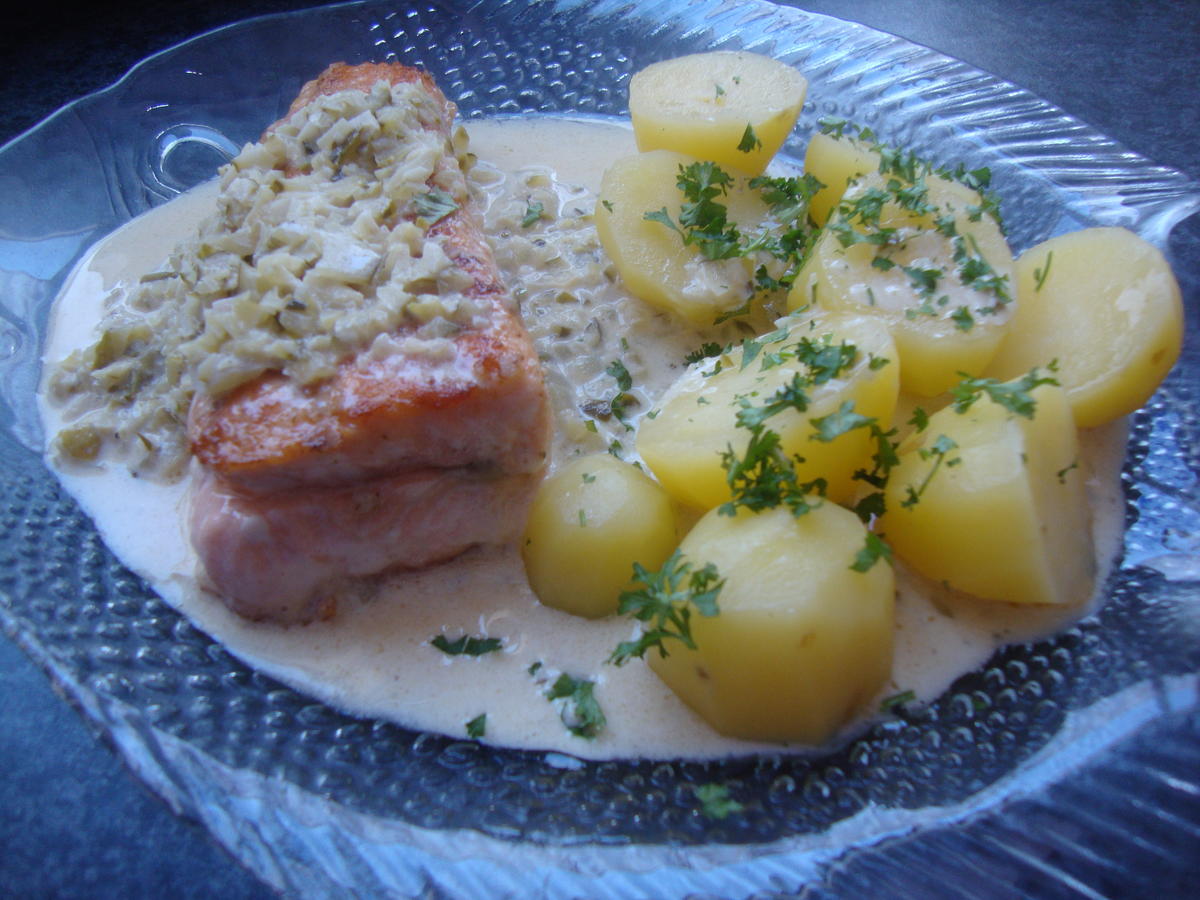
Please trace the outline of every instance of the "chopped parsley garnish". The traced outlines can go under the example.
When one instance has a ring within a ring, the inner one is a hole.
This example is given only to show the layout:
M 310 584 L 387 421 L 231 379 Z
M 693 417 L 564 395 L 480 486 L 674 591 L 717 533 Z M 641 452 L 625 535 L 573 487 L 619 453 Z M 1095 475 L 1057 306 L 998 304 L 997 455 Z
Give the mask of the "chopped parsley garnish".
M 628 430 L 632 428 L 626 421 L 628 408 L 638 402 L 636 397 L 628 392 L 632 389 L 632 377 L 624 363 L 619 360 L 613 360 L 604 371 L 616 380 L 618 392 L 607 404 L 613 415 L 625 425 Z
M 465 725 L 466 733 L 469 738 L 476 739 L 481 738 L 485 735 L 486 729 L 487 714 L 483 713 L 468 721 Z
M 629 391 L 632 387 L 632 377 L 628 371 L 627 367 L 619 360 L 613 360 L 605 370 L 605 372 L 617 380 L 619 390 L 624 391 Z
M 883 490 L 886 486 L 891 470 L 900 463 L 897 451 L 899 444 L 893 439 L 898 431 L 894 428 L 885 431 L 876 423 L 872 422 L 869 426 L 875 450 L 872 456 L 872 467 L 870 471 L 859 469 L 854 473 L 853 478 L 875 487 L 876 491 L 864 495 L 852 509 L 864 523 L 870 523 L 873 518 L 880 516 L 885 512 L 886 505 Z
M 1067 466 L 1057 471 L 1056 476 L 1060 484 L 1065 484 L 1067 474 L 1071 471 L 1079 467 L 1079 461 L 1075 460 Z
M 914 289 L 922 296 L 930 296 L 936 291 L 939 278 L 945 273 L 939 268 L 929 268 L 914 266 L 902 266 L 903 271 L 907 274 Z
M 923 480 L 915 488 L 911 485 L 906 485 L 906 499 L 900 502 L 902 507 L 910 508 L 916 505 L 936 474 L 944 463 L 948 465 L 954 465 L 961 462 L 961 457 L 956 457 L 947 461 L 947 454 L 958 447 L 957 443 L 946 435 L 940 434 L 929 447 L 923 447 L 917 451 L 922 460 L 934 459 L 933 464 Z
M 415 197 L 413 202 L 418 215 L 428 220 L 431 226 L 460 208 L 452 196 L 444 191 L 435 189 Z
M 916 693 L 912 690 L 906 690 L 883 699 L 880 704 L 880 710 L 883 712 L 888 712 L 899 708 L 916 699 Z
M 850 568 L 855 571 L 863 573 L 868 571 L 881 559 L 890 562 L 892 557 L 891 549 L 879 536 L 872 532 L 868 532 L 865 539 L 864 545 L 858 552 Z
M 810 175 L 793 178 L 768 176 L 758 176 L 748 181 L 748 188 L 759 191 L 779 226 L 753 235 L 744 235 L 735 223 L 729 221 L 727 208 L 722 200 L 734 182 L 734 178 L 713 162 L 696 162 L 679 168 L 676 184 L 684 196 L 677 223 L 665 207 L 644 213 L 645 220 L 658 222 L 678 233 L 685 245 L 694 246 L 709 261 L 753 256 L 762 253 L 779 262 L 762 263 L 756 267 L 753 282 L 755 290 L 774 291 L 790 286 L 814 238 L 815 231 L 809 224 L 807 214 L 811 198 L 823 185 Z M 748 125 L 738 148 L 749 153 L 762 144 Z M 723 314 L 716 323 L 751 312 L 748 300 L 744 305 Z
M 1040 267 L 1036 267 L 1034 271 L 1035 285 L 1035 293 L 1040 291 L 1050 271 L 1053 258 L 1053 250 L 1047 255 L 1044 268 Z
M 991 171 L 986 166 L 969 170 L 961 163 L 954 168 L 938 167 L 911 151 L 896 148 L 879 141 L 873 130 L 837 118 L 823 118 L 817 122 L 821 132 L 837 139 L 849 136 L 880 155 L 879 174 L 901 179 L 915 185 L 926 175 L 931 174 L 958 182 L 981 195 L 981 204 L 967 208 L 968 216 L 972 221 L 979 221 L 983 214 L 991 215 L 1003 230 L 1003 225 L 1000 214 L 998 197 L 991 191 Z
M 527 208 L 521 222 L 522 228 L 528 228 L 535 224 L 541 219 L 545 217 L 545 213 L 544 206 L 541 202 L 529 201 Z
M 664 642 L 675 639 L 690 649 L 696 649 L 690 626 L 693 610 L 704 617 L 718 615 L 717 598 L 724 584 L 713 563 L 694 570 L 689 562 L 683 560 L 677 548 L 656 572 L 649 572 L 637 562 L 633 567 L 633 579 L 641 586 L 621 594 L 618 603 L 618 612 L 648 624 L 637 639 L 619 643 L 607 661 L 619 667 L 633 657 L 642 658 L 647 651 L 653 648 L 663 657 L 670 655 Z
M 578 679 L 564 673 L 559 675 L 545 695 L 551 702 L 562 701 L 559 711 L 561 721 L 572 734 L 585 739 L 594 739 L 602 731 L 606 724 L 606 718 L 594 695 L 594 682 L 584 679 Z
M 805 461 L 798 455 L 789 456 L 782 450 L 780 434 L 767 428 L 765 423 L 772 417 L 787 410 L 806 412 L 811 402 L 808 389 L 828 382 L 856 363 L 859 353 L 854 345 L 844 342 L 836 344 L 827 338 L 815 339 L 805 336 L 780 350 L 763 355 L 762 369 L 767 370 L 787 360 L 795 360 L 805 365 L 805 372 L 795 372 L 789 380 L 757 406 L 748 396 L 739 397 L 735 423 L 751 433 L 744 453 L 739 457 L 730 444 L 720 457 L 733 498 L 719 507 L 720 514 L 734 516 L 740 506 L 754 512 L 786 505 L 796 517 L 805 514 L 814 507 L 813 494 L 823 495 L 826 487 L 823 478 L 803 483 L 798 480 L 797 465 Z M 854 428 L 872 426 L 875 421 L 854 412 L 851 400 L 829 415 L 812 420 L 814 430 L 813 439 L 829 441 Z M 787 332 L 782 330 L 743 344 L 743 367 L 757 358 L 766 344 L 779 342 Z
M 719 507 L 720 514 L 734 516 L 739 507 L 754 511 L 760 511 L 786 505 L 797 517 L 810 511 L 814 505 L 811 494 L 824 494 L 825 484 L 823 478 L 800 484 L 796 472 L 796 464 L 803 461 L 801 457 L 788 458 L 780 448 L 780 435 L 759 425 L 754 427 L 744 455 L 740 459 L 730 446 L 722 455 L 722 466 L 726 469 L 727 479 L 733 498 Z
M 684 195 L 677 226 L 665 207 L 643 215 L 648 220 L 657 221 L 679 233 L 685 245 L 694 245 L 707 260 L 729 259 L 741 255 L 741 236 L 737 226 L 727 220 L 727 208 L 716 199 L 724 196 L 734 179 L 714 162 L 697 162 L 686 166 L 681 165 L 677 178 L 677 185 Z
M 756 135 L 751 124 L 748 123 L 737 147 L 738 150 L 744 153 L 750 153 L 762 147 L 762 143 Z
M 685 364 L 690 365 L 703 361 L 705 359 L 720 355 L 724 349 L 722 345 L 714 342 L 706 342 L 700 347 L 686 355 L 684 359 Z
M 728 786 L 715 783 L 709 783 L 695 786 L 694 792 L 704 814 L 708 817 L 714 819 L 724 819 L 730 815 L 742 812 L 744 808 L 742 804 L 731 797 Z
M 960 306 L 950 317 L 958 329 L 964 332 L 968 332 L 973 328 L 975 321 L 969 309 L 965 306 Z
M 714 320 L 713 325 L 719 325 L 732 319 L 749 315 L 751 311 L 751 303 L 748 298 L 743 304 L 720 313 Z
M 452 656 L 456 655 L 479 656 L 500 650 L 503 644 L 500 638 L 470 636 L 465 634 L 452 641 L 446 638 L 445 634 L 438 634 L 430 640 L 430 644 L 444 653 Z
M 1017 380 L 1003 382 L 990 378 L 978 378 L 965 375 L 960 383 L 951 389 L 954 410 L 959 413 L 964 413 L 983 395 L 1017 415 L 1032 419 L 1036 408 L 1036 403 L 1031 392 L 1038 386 L 1060 384 L 1053 376 L 1041 376 L 1037 367 Z M 1047 366 L 1049 371 L 1056 372 L 1058 367 L 1056 359 Z
M 826 416 L 810 419 L 811 423 L 817 431 L 810 438 L 827 443 L 832 441 L 844 434 L 857 428 L 868 427 L 876 423 L 876 419 L 864 416 L 854 411 L 854 400 L 847 400 L 842 403 L 837 411 Z

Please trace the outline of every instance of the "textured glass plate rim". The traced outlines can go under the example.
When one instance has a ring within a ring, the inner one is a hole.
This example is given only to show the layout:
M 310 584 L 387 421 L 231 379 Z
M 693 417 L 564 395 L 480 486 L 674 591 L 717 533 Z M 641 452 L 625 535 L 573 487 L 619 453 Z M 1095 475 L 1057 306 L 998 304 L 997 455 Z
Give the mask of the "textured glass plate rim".
M 176 759 L 177 772 L 158 771 L 137 749 L 140 742 L 150 739 L 163 748 L 174 744 L 174 751 L 167 755 L 168 759 L 186 758 L 191 749 L 186 742 L 158 732 L 151 735 L 145 734 L 147 727 L 153 732 L 153 727 L 137 720 L 136 711 L 121 709 L 121 704 L 112 698 L 91 696 L 95 688 L 74 681 L 68 671 L 39 645 L 36 636 L 17 633 L 17 637 L 25 648 L 66 684 L 72 696 L 96 719 L 103 722 L 114 740 L 132 758 L 141 757 L 140 764 L 134 763 L 141 775 L 174 803 L 196 813 L 202 804 L 198 801 L 204 796 L 205 785 L 192 783 L 191 778 L 181 776 L 179 769 L 186 768 Z M 1151 197 L 1134 217 L 1136 228 L 1162 244 L 1171 226 L 1185 215 L 1197 203 L 1194 197 L 1188 200 L 1187 194 L 1196 190 L 1194 186 L 1186 183 L 1178 173 L 1171 173 L 1167 170 L 1159 170 L 1166 181 L 1173 182 L 1175 198 L 1158 203 Z M 1144 698 L 1122 695 L 1108 700 L 1120 714 L 1113 719 L 1120 724 L 1105 739 L 1097 742 L 1096 747 L 1108 745 L 1136 731 L 1145 720 L 1137 710 L 1143 709 Z M 1008 779 L 1002 779 L 981 795 L 968 799 L 959 810 L 944 809 L 942 819 L 949 820 L 983 809 L 997 798 L 1005 795 L 1009 788 L 1003 783 Z M 797 12 L 777 10 L 761 4 L 747 3 L 743 4 L 710 4 L 721 12 L 732 10 L 748 16 L 792 15 Z M 1169 691 L 1173 700 L 1158 707 L 1169 709 L 1187 705 L 1192 682 L 1186 680 Z M 407 841 L 418 857 L 423 849 L 423 838 L 418 832 L 422 829 L 415 829 L 414 833 L 409 835 Z M 569 863 L 562 858 L 541 860 L 552 867 L 568 867 L 580 874 L 578 862 Z M 69 106 L 33 131 L 48 127 L 55 118 L 80 105 L 93 101 L 97 94 Z M 745 889 L 746 885 L 759 883 L 759 876 L 747 876 L 747 882 L 735 881 L 725 883 L 727 887 L 737 890 Z M 211 765 L 212 759 L 195 763 L 199 767 L 192 774 L 202 781 L 213 773 L 204 773 L 205 765 Z M 1112 219 L 1128 219 L 1129 207 L 1110 209 Z M 261 874 L 270 872 L 273 863 L 264 857 L 255 867 Z M 599 855 L 624 854 L 626 850 L 619 848 L 598 848 Z M 706 865 L 725 866 L 731 858 L 721 860 L 718 852 Z M 841 851 L 835 835 L 826 850 L 833 855 Z M 179 48 L 174 48 L 146 61 L 142 66 L 148 66 L 154 61 L 168 56 Z M 239 779 L 239 772 L 227 771 L 223 776 L 231 783 Z M 505 844 L 482 835 L 473 835 L 473 840 Z M 297 798 L 303 806 L 307 799 L 316 803 L 319 808 L 324 801 L 320 798 Z M 117 93 L 123 82 L 118 83 L 100 94 Z M 674 4 L 663 4 L 661 10 L 664 16 L 672 11 Z M 1069 172 L 1065 177 L 1060 173 L 1051 173 L 1051 179 L 1060 178 L 1070 182 Z M 427 859 L 433 861 L 439 860 L 440 856 L 435 847 Z M 1046 772 L 1055 773 L 1055 767 L 1050 763 L 1045 768 Z M 551 858 L 555 855 L 552 848 L 542 848 Z M 863 27 L 846 24 L 847 28 L 867 31 Z M 284 18 L 307 14 L 302 12 L 273 18 Z M 644 864 L 656 867 L 664 861 L 660 859 L 655 862 Z M 704 887 L 712 887 L 716 882 L 704 880 Z M 1053 780 L 1060 773 L 1045 775 L 1045 779 Z M 308 11 L 323 14 L 329 13 L 328 9 Z M 684 868 L 690 868 L 696 861 L 684 862 Z M 655 870 L 654 878 L 662 877 L 662 870 Z M 486 887 L 487 881 L 479 881 L 476 887 Z M 507 852 L 503 845 L 497 851 L 501 854 Z M 808 19 L 824 19 L 804 14 Z M 313 812 L 319 815 L 324 811 L 318 808 Z M 458 834 L 456 840 L 463 840 L 465 836 Z M 0 608 L 0 614 L 7 614 L 6 610 Z M 460 882 L 459 887 L 466 887 L 466 883 Z M 5 619 L 11 630 L 14 626 Z M 125 729 L 119 726 L 124 719 Z M 635 864 L 633 868 L 638 869 L 643 866 Z M 191 791 L 187 790 L 180 790 L 186 785 Z M 987 795 L 997 795 L 990 800 Z M 830 835 L 838 830 L 835 826 Z M 1049 746 L 1042 755 L 1050 751 Z M 1138 694 L 1134 691 L 1127 694 Z

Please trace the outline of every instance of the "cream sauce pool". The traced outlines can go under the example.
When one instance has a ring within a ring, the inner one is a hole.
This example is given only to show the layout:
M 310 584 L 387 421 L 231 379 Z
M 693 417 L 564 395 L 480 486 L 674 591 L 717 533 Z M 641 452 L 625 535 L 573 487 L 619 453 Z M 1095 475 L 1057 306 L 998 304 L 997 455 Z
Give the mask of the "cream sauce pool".
M 335 619 L 298 628 L 246 622 L 196 585 L 196 561 L 184 529 L 188 482 L 166 486 L 133 477 L 119 464 L 59 471 L 60 478 L 94 520 L 111 549 L 174 606 L 248 664 L 335 707 L 357 714 L 389 718 L 412 728 L 465 736 L 467 722 L 486 712 L 488 743 L 553 751 L 581 757 L 706 758 L 778 748 L 718 736 L 639 662 L 616 668 L 604 662 L 616 644 L 634 634 L 631 620 L 582 620 L 539 604 L 527 585 L 516 548 L 473 551 L 445 566 L 388 577 L 371 596 L 343 601 Z M 608 448 L 620 433 L 589 430 L 577 412 L 579 391 L 603 394 L 603 371 L 615 352 L 623 352 L 646 407 L 680 373 L 682 357 L 700 341 L 658 314 L 603 324 L 567 339 L 544 340 L 558 325 L 543 329 L 532 319 L 554 316 L 556 303 L 591 303 L 598 323 L 623 305 L 637 305 L 614 284 L 593 296 L 539 280 L 538 264 L 500 258 L 519 282 L 514 285 L 547 368 L 547 378 L 560 410 L 554 457 Z M 982 665 L 998 646 L 1054 632 L 1089 611 L 1032 608 L 970 602 L 911 576 L 897 566 L 897 637 L 892 680 L 880 697 L 911 690 L 921 701 L 936 698 L 958 675 Z M 483 188 L 495 204 L 505 177 L 550 194 L 583 237 L 600 174 L 610 161 L 634 150 L 631 132 L 615 123 L 548 118 L 468 121 L 472 150 L 481 160 Z M 207 185 L 146 214 L 105 239 L 79 264 L 57 303 L 44 359 L 52 363 L 93 339 L 105 295 L 149 272 L 211 208 L 216 186 Z M 1123 422 L 1083 435 L 1101 585 L 1120 545 L 1123 506 L 1119 478 L 1126 437 Z M 558 672 L 592 680 L 608 725 L 594 741 L 572 735 L 544 693 Z M 479 657 L 447 656 L 429 643 L 434 635 L 486 635 L 503 639 L 504 650 Z M 47 436 L 59 430 L 61 412 L 42 404 Z

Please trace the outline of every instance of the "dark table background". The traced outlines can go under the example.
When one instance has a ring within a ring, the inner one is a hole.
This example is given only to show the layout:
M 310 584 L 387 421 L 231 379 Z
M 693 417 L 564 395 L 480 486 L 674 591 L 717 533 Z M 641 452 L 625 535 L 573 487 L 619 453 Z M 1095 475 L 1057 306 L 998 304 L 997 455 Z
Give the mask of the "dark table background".
M 176 816 L 136 780 L 9 639 L 0 636 L 0 895 L 22 897 L 260 897 L 272 894 L 209 839 L 205 830 Z M 1200 2 L 1193 0 L 803 0 L 787 4 L 863 23 L 946 53 L 1031 91 L 1150 159 L 1200 179 Z M 75 98 L 110 85 L 144 57 L 210 29 L 250 17 L 318 5 L 291 0 L 176 0 L 171 3 L 112 8 L 102 3 L 64 9 L 58 4 L 27 4 L 8 14 L 0 42 L 0 144 L 7 142 Z M 1200 294 L 1200 215 L 1176 228 L 1167 251 L 1184 277 L 1185 297 Z M 1200 892 L 1200 841 L 1195 844 L 1192 888 Z M 1187 884 L 1163 885 L 1166 894 L 1186 894 Z

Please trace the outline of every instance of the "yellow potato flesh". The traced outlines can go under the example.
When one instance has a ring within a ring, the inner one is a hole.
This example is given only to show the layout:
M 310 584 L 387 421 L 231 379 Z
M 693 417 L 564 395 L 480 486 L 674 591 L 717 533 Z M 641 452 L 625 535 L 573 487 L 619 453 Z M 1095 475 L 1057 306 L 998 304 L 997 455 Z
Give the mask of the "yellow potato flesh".
M 952 239 L 933 228 L 935 215 L 952 215 L 956 229 L 974 255 L 980 256 L 1011 287 L 1013 258 L 997 222 L 986 213 L 973 222 L 970 209 L 981 202 L 977 193 L 957 183 L 932 175 L 926 177 L 929 201 L 938 209 L 934 214 L 918 215 L 891 202 L 884 205 L 879 225 L 897 229 L 898 243 L 884 254 L 872 243 L 855 243 L 847 247 L 833 230 L 823 231 L 787 298 L 790 310 L 814 303 L 825 309 L 870 312 L 886 321 L 896 343 L 901 365 L 903 390 L 927 397 L 942 393 L 959 381 L 962 372 L 978 376 L 996 353 L 1009 327 L 1012 303 L 1004 303 L 995 293 L 964 282 Z M 852 202 L 871 190 L 882 190 L 888 181 L 882 176 L 870 173 L 849 187 L 843 200 Z M 905 268 L 933 270 L 940 273 L 930 294 L 923 294 Z M 873 261 L 882 254 L 895 264 L 885 271 Z
M 716 51 L 675 58 L 651 65 L 632 76 L 629 91 L 629 108 L 638 148 L 642 151 L 665 149 L 688 154 L 749 175 L 761 174 L 793 129 L 806 95 L 807 81 L 796 69 L 769 57 L 741 51 Z M 747 152 L 739 149 L 749 125 L 758 144 Z
M 595 618 L 615 613 L 619 594 L 630 587 L 634 561 L 652 571 L 658 569 L 676 547 L 677 535 L 673 506 L 665 492 L 637 468 L 605 453 L 573 460 L 543 482 L 531 508 L 522 551 L 529 583 L 542 603 L 576 615 Z
M 749 430 L 737 425 L 738 398 L 744 396 L 760 406 L 798 374 L 807 375 L 807 367 L 793 358 L 767 368 L 769 357 L 807 337 L 851 344 L 858 349 L 857 363 L 833 380 L 807 389 L 810 405 L 806 411 L 786 410 L 766 420 L 765 427 L 779 434 L 783 453 L 805 458 L 796 468 L 800 484 L 822 477 L 828 481 L 828 496 L 836 502 L 847 502 L 855 492 L 854 471 L 868 465 L 873 446 L 870 430 L 866 426 L 845 432 L 830 442 L 816 441 L 814 420 L 834 413 L 848 400 L 858 414 L 876 419 L 883 425 L 889 422 L 897 400 L 899 376 L 894 345 L 884 325 L 870 316 L 828 313 L 814 323 L 803 320 L 762 348 L 761 354 L 743 369 L 743 348 L 735 348 L 720 364 L 720 370 L 709 376 L 718 362 L 711 360 L 692 366 L 664 395 L 653 418 L 644 418 L 639 427 L 636 449 L 672 498 L 703 511 L 731 499 L 720 454 L 730 448 L 743 457 L 750 438 Z M 890 361 L 880 367 L 872 367 L 871 359 Z
M 892 470 L 886 493 L 887 511 L 879 527 L 898 556 L 926 577 L 980 598 L 1023 604 L 1080 604 L 1091 594 L 1095 575 L 1090 515 L 1080 463 L 1076 431 L 1064 390 L 1049 384 L 1032 391 L 1037 405 L 1033 419 L 1023 418 L 985 397 L 961 414 L 949 406 L 931 416 L 920 445 L 903 451 L 900 464 Z M 956 444 L 942 456 L 923 455 L 942 435 Z M 910 488 L 920 494 L 915 503 L 904 506 Z
M 594 217 L 600 241 L 630 291 L 645 302 L 681 316 L 696 326 L 710 326 L 720 315 L 742 307 L 753 294 L 752 265 L 748 259 L 706 260 L 695 246 L 686 246 L 677 232 L 661 222 L 645 219 L 646 214 L 665 208 L 672 221 L 678 225 L 683 196 L 676 183 L 680 168 L 698 162 L 693 157 L 662 150 L 617 159 L 604 173 Z M 767 218 L 769 210 L 755 191 L 736 186 L 720 201 L 726 206 L 729 220 L 750 231 Z
M 810 203 L 810 216 L 819 225 L 824 225 L 840 202 L 849 184 L 860 176 L 877 171 L 880 164 L 880 155 L 855 139 L 844 137 L 838 138 L 822 133 L 816 133 L 810 140 L 806 153 L 804 167 L 805 173 L 813 175 L 824 185 L 813 197 Z
M 743 739 L 821 744 L 830 738 L 882 689 L 892 670 L 894 576 L 889 564 L 879 560 L 865 573 L 850 569 L 867 533 L 855 515 L 827 501 L 799 519 L 782 509 L 725 517 L 714 510 L 699 521 L 680 546 L 682 556 L 697 568 L 712 562 L 726 582 L 718 597 L 719 614 L 712 617 L 691 617 L 695 651 L 671 641 L 666 658 L 652 652 L 646 656 L 653 672 L 719 733 Z
M 1091 428 L 1133 412 L 1148 400 L 1178 358 L 1182 346 L 1183 314 L 1180 290 L 1168 263 L 1157 249 L 1126 228 L 1089 228 L 1050 239 L 1023 253 L 1016 263 L 1018 306 L 1009 334 L 987 372 L 990 376 L 1006 380 L 1057 358 L 1059 368 L 1056 376 L 1066 390 L 1077 425 Z

